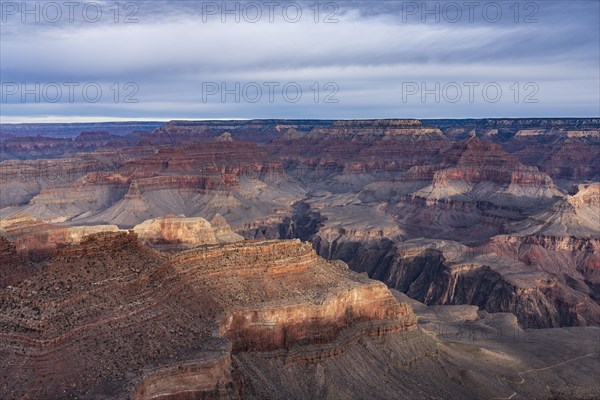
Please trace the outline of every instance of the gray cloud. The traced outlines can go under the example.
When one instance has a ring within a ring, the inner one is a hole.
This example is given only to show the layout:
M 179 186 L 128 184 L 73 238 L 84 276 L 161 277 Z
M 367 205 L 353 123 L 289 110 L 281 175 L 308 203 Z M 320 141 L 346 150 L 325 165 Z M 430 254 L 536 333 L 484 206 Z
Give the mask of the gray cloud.
M 219 14 L 203 17 L 202 10 L 214 3 L 187 1 L 168 2 L 138 2 L 135 16 L 140 22 L 127 24 L 121 21 L 133 8 L 119 11 L 120 23 L 115 23 L 112 2 L 88 2 L 102 5 L 105 19 L 95 24 L 80 20 L 22 24 L 18 15 L 3 15 L 0 56 L 3 90 L 8 82 L 34 84 L 77 82 L 82 85 L 96 81 L 104 91 L 98 103 L 86 102 L 80 94 L 72 103 L 64 94 L 55 105 L 41 99 L 37 104 L 30 95 L 24 103 L 18 94 L 3 97 L 1 119 L 66 117 L 81 118 L 302 118 L 453 117 L 534 116 L 597 116 L 600 112 L 600 36 L 600 3 L 585 1 L 521 2 L 518 18 L 510 8 L 515 2 L 495 2 L 503 11 L 503 17 L 494 24 L 475 11 L 472 23 L 466 15 L 457 23 L 446 22 L 442 14 L 438 24 L 433 14 L 426 14 L 427 21 L 423 24 L 421 11 L 444 7 L 449 2 L 335 2 L 337 8 L 327 10 L 323 1 L 319 19 L 334 9 L 338 23 L 314 23 L 311 3 L 299 3 L 304 17 L 297 23 L 290 23 L 276 13 L 272 24 L 265 15 L 258 23 L 221 22 Z M 219 93 L 203 100 L 202 89 L 205 82 L 225 82 L 228 88 L 255 82 L 297 83 L 302 89 L 302 99 L 294 104 L 279 94 L 270 102 L 266 93 L 255 104 L 243 96 L 238 103 L 232 94 L 222 102 Z M 502 97 L 494 103 L 480 93 L 471 102 L 465 92 L 456 104 L 442 88 L 476 81 L 482 86 L 493 84 L 502 88 Z M 440 87 L 438 102 L 433 94 L 423 99 L 420 92 L 405 99 L 403 94 L 407 84 L 427 88 Z M 337 84 L 336 103 L 323 103 L 326 83 Z M 129 82 L 136 84 L 135 103 L 125 103 L 123 86 Z M 319 100 L 315 101 L 312 85 L 319 83 Z M 524 102 L 524 97 L 534 92 L 537 102 Z M 522 22 L 533 11 L 537 23 Z M 115 102 L 114 82 L 121 87 Z M 538 90 L 526 90 L 529 83 L 535 84 Z

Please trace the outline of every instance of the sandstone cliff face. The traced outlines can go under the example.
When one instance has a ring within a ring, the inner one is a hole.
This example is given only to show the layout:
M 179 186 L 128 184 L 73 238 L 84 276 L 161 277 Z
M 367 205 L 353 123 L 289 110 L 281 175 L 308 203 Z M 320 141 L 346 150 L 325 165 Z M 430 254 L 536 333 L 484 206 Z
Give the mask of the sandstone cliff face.
M 158 245 L 164 244 L 177 245 L 187 245 L 231 243 L 243 240 L 242 236 L 235 234 L 220 215 L 216 215 L 213 219 L 212 223 L 202 218 L 192 218 L 169 216 L 148 220 L 134 227 L 133 230 L 143 243 Z
M 335 208 L 322 207 L 328 201 L 312 202 L 302 209 L 298 208 L 293 221 L 304 220 L 303 238 L 311 240 L 319 255 L 329 259 L 345 260 L 353 270 L 368 273 L 371 278 L 377 279 L 427 304 L 474 304 L 490 312 L 512 312 L 523 326 L 537 328 L 563 326 L 598 325 L 598 254 L 596 240 L 580 239 L 562 234 L 554 238 L 523 232 L 523 237 L 506 235 L 493 236 L 490 242 L 483 241 L 479 246 L 466 247 L 456 242 L 451 242 L 450 250 L 441 242 L 405 241 L 413 232 L 400 230 L 397 225 L 384 220 L 386 214 L 352 205 Z M 524 223 L 518 223 L 508 229 L 500 218 L 488 222 L 496 224 L 498 230 L 511 229 Z M 289 235 L 299 235 L 298 224 L 288 224 L 289 229 L 283 230 Z M 407 245 L 417 248 L 412 255 L 406 253 Z M 469 230 L 471 235 L 481 235 L 485 232 Z M 593 202 L 583 191 L 579 196 Z M 587 234 L 597 235 L 597 229 L 593 228 Z M 365 222 L 356 216 L 363 214 Z M 456 260 L 457 255 L 462 255 L 463 260 Z M 454 205 L 449 211 L 457 211 Z M 572 199 L 564 201 L 571 204 Z M 584 225 L 577 225 L 578 230 Z
M 33 261 L 40 261 L 53 257 L 62 248 L 69 245 L 80 244 L 88 236 L 104 232 L 123 232 L 117 226 L 111 225 L 67 226 L 48 223 L 25 214 L 19 214 L 15 216 L 0 220 L 0 229 L 3 239 L 11 243 L 20 257 L 29 259 Z M 242 241 L 243 237 L 233 232 L 223 217 L 217 213 L 210 222 L 202 218 L 192 218 L 169 216 L 148 220 L 136 226 L 133 230 L 144 244 L 168 248 L 187 247 L 210 244 L 231 243 Z
M 503 254 L 521 260 L 529 266 L 556 275 L 558 280 L 596 300 L 600 299 L 600 241 L 599 186 L 595 185 L 582 185 L 578 193 L 556 204 L 548 211 L 506 226 L 510 233 L 492 238 L 486 248 L 499 254 Z
M 115 232 L 119 231 L 119 227 L 113 225 L 79 226 L 69 227 L 50 224 L 25 214 L 20 214 L 4 219 L 0 219 L 0 227 L 3 237 L 15 245 L 16 252 L 23 258 L 27 258 L 33 261 L 40 261 L 51 257 L 56 254 L 58 249 L 67 245 L 80 243 L 86 236 L 102 232 Z
M 0 193 L 0 207 L 17 206 L 26 204 L 44 188 L 63 185 L 73 183 L 85 176 L 88 172 L 113 171 L 118 168 L 122 160 L 118 157 L 110 159 L 97 155 L 82 155 L 76 158 L 67 158 L 52 160 L 45 159 L 35 160 L 9 160 L 0 162 L 0 182 L 2 186 Z
M 383 284 L 355 274 L 339 263 L 330 263 L 318 257 L 310 245 L 295 241 L 266 241 L 208 246 L 163 254 L 144 248 L 133 233 L 103 233 L 87 237 L 81 244 L 64 247 L 41 272 L 0 291 L 2 345 L 0 352 L 3 365 L 2 388 L 3 397 L 53 398 L 67 395 L 87 398 L 130 397 L 138 399 L 195 397 L 200 398 L 235 398 L 240 395 L 240 378 L 231 373 L 231 354 L 280 349 L 305 349 L 307 360 L 315 357 L 322 360 L 343 353 L 345 339 L 372 336 L 381 337 L 394 332 L 407 332 L 416 329 L 416 321 L 409 306 L 396 301 Z M 339 335 L 348 335 L 338 344 Z
M 600 308 L 596 302 L 597 296 L 584 286 L 573 286 L 572 281 L 564 278 L 560 271 L 576 278 L 581 274 L 567 270 L 557 271 L 552 268 L 543 269 L 533 268 L 508 251 L 501 252 L 502 256 L 489 252 L 490 248 L 476 249 L 468 248 L 455 242 L 445 242 L 414 240 L 398 243 L 387 240 L 367 242 L 354 242 L 338 239 L 331 243 L 318 234 L 313 240 L 319 253 L 324 256 L 344 259 L 354 270 L 367 272 L 370 277 L 383 281 L 390 287 L 398 290 L 426 304 L 473 304 L 489 312 L 509 312 L 516 315 L 520 325 L 527 328 L 591 325 L 599 324 Z M 566 257 L 556 257 L 561 260 Z

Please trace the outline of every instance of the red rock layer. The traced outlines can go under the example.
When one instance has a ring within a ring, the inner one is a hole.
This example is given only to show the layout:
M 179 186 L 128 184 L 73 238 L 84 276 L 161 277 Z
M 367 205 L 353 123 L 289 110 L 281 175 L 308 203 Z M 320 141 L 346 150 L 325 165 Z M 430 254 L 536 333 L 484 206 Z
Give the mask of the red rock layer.
M 54 398 L 58 397 L 123 398 L 130 396 L 137 399 L 235 397 L 236 383 L 231 375 L 229 356 L 231 351 L 258 351 L 278 348 L 285 349 L 333 342 L 348 329 L 356 335 L 384 335 L 388 332 L 415 329 L 416 321 L 411 309 L 395 300 L 383 285 L 317 257 L 310 245 L 294 241 L 287 242 L 271 241 L 216 245 L 166 255 L 144 248 L 132 233 L 106 233 L 91 236 L 79 245 L 65 247 L 41 272 L 0 291 L 0 359 L 4 368 L 0 378 L 0 389 L 3 398 Z M 368 323 L 372 328 L 351 330 Z

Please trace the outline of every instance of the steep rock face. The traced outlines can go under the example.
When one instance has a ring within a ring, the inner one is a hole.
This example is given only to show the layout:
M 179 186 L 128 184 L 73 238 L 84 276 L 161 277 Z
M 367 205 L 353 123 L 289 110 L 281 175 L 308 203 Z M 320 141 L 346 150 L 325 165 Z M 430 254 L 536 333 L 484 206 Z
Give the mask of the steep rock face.
M 510 233 L 492 238 L 486 248 L 497 253 L 516 258 L 533 267 L 557 276 L 559 280 L 572 288 L 584 293 L 597 301 L 600 297 L 600 215 L 599 211 L 600 185 L 581 185 L 578 193 L 556 204 L 546 212 L 533 216 L 521 222 L 508 225 L 507 229 Z
M 163 254 L 140 246 L 135 233 L 104 233 L 87 237 L 81 244 L 65 247 L 38 273 L 14 284 L 12 289 L 0 288 L 2 346 L 0 352 L 4 372 L 1 378 L 2 398 L 77 396 L 83 398 L 132 397 L 138 399 L 177 398 L 239 398 L 242 381 L 248 380 L 242 372 L 231 373 L 231 354 L 268 350 L 303 351 L 304 356 L 323 360 L 343 353 L 348 340 L 416 330 L 416 321 L 409 306 L 395 300 L 383 284 L 355 274 L 339 263 L 330 263 L 318 257 L 309 245 L 296 241 L 268 241 L 209 246 Z
M 34 261 L 39 261 L 50 258 L 56 254 L 58 250 L 68 245 L 79 244 L 88 236 L 104 232 L 120 232 L 121 230 L 115 225 L 66 226 L 47 223 L 36 218 L 25 214 L 19 214 L 12 217 L 0 220 L 0 227 L 3 237 L 15 246 L 15 250 L 21 257 L 28 258 Z M 148 220 L 134 227 L 133 231 L 137 234 L 142 242 L 148 245 L 170 248 L 196 246 L 205 244 L 233 243 L 243 240 L 243 237 L 233 232 L 223 217 L 217 214 L 210 222 L 202 218 L 192 218 L 169 216 Z
M 518 256 L 506 249 L 492 253 L 492 247 L 469 248 L 452 241 L 411 240 L 399 243 L 388 239 L 363 241 L 344 235 L 331 237 L 320 231 L 311 239 L 319 255 L 327 258 L 345 260 L 354 271 L 367 272 L 371 278 L 379 280 L 421 302 L 432 305 L 439 304 L 472 304 L 490 312 L 510 312 L 516 315 L 520 324 L 528 328 L 541 328 L 565 326 L 600 325 L 600 307 L 597 303 L 596 287 L 590 282 L 597 276 L 589 272 L 586 279 L 576 269 L 565 264 L 563 269 L 532 267 L 536 263 L 523 257 L 532 253 L 522 249 L 523 253 Z M 560 255 L 553 254 L 551 260 L 590 260 L 584 256 Z
M 286 171 L 293 176 L 308 181 L 321 181 L 330 179 L 338 174 L 353 176 L 364 174 L 392 176 L 420 164 L 436 155 L 450 144 L 438 129 L 424 126 L 418 120 L 383 120 L 359 121 L 338 121 L 329 126 L 319 126 L 304 134 L 283 135 L 280 139 L 273 141 L 267 146 L 271 153 L 286 161 Z
M 421 176 L 424 180 L 431 176 L 430 182 L 413 191 L 397 196 L 397 202 L 387 210 L 404 224 L 410 224 L 405 228 L 412 237 L 425 236 L 464 241 L 468 243 L 482 243 L 488 238 L 502 232 L 504 224 L 525 219 L 527 214 L 543 210 L 564 198 L 564 194 L 554 185 L 552 179 L 534 167 L 523 166 L 513 157 L 504 152 L 499 145 L 473 138 L 457 143 L 441 154 L 432 171 L 424 170 Z
M 157 399 L 180 400 L 194 399 L 209 400 L 228 400 L 239 399 L 238 390 L 231 374 L 232 367 L 230 355 L 216 352 L 204 354 L 194 361 L 182 362 L 174 366 L 151 372 L 140 382 L 135 387 L 131 395 L 131 400 L 148 400 Z
M 143 243 L 158 245 L 162 244 L 187 245 L 231 243 L 243 240 L 243 237 L 234 233 L 223 218 L 219 214 L 213 219 L 214 225 L 202 218 L 192 218 L 169 216 L 148 220 L 134 227 L 133 230 Z
M 436 250 L 428 245 L 419 244 L 415 248 L 413 243 L 409 242 L 401 246 L 389 268 L 379 271 L 379 277 L 390 285 L 427 304 L 472 304 L 490 312 L 513 312 L 522 326 L 536 328 L 579 325 L 596 325 L 600 322 L 598 318 L 600 307 L 586 295 L 571 288 L 555 276 L 529 269 L 517 260 L 463 248 L 457 244 L 441 246 Z
M 573 185 L 588 180 L 598 181 L 600 177 L 600 163 L 597 156 L 600 149 L 600 138 L 598 138 L 598 131 L 575 135 L 571 134 L 566 137 L 559 137 L 548 143 L 539 143 L 539 139 L 527 138 L 515 139 L 505 146 L 510 151 L 522 162 L 526 164 L 535 165 L 541 170 L 550 175 L 553 179 L 563 183 L 564 187 L 568 189 Z
M 0 190 L 0 207 L 20 206 L 26 204 L 44 188 L 58 187 L 74 183 L 89 173 L 114 171 L 122 165 L 123 159 L 118 155 L 113 154 L 110 158 L 100 154 L 85 154 L 77 157 L 52 160 L 47 159 L 31 160 L 9 160 L 0 162 L 0 182 L 2 190 Z
M 102 232 L 116 232 L 120 230 L 116 225 L 72 226 L 68 227 L 47 223 L 29 215 L 25 214 L 19 214 L 12 217 L 0 220 L 0 229 L 2 229 L 3 235 L 6 239 L 15 245 L 16 250 L 22 257 L 37 261 L 49 258 L 56 254 L 57 250 L 67 245 L 80 243 L 86 236 Z

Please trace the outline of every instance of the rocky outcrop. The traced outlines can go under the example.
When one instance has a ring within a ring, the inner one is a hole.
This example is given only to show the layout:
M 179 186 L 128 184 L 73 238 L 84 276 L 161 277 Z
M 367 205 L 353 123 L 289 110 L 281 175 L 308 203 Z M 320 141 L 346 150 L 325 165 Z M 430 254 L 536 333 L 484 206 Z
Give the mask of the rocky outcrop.
M 69 245 L 79 244 L 88 236 L 104 232 L 122 232 L 116 225 L 67 226 L 48 223 L 25 214 L 19 214 L 12 217 L 0 220 L 0 227 L 3 237 L 15 246 L 15 250 L 21 257 L 36 261 L 44 260 L 52 257 L 62 248 Z M 223 217 L 217 213 L 210 222 L 202 218 L 193 218 L 169 216 L 148 220 L 134 227 L 133 230 L 142 242 L 147 245 L 168 248 L 186 247 L 210 244 L 231 243 L 242 241 L 243 237 L 233 232 Z
M 436 242 L 415 240 L 402 243 L 392 248 L 377 266 L 369 270 L 369 275 L 386 283 L 390 286 L 426 304 L 471 304 L 489 312 L 509 312 L 515 314 L 521 326 L 528 328 L 538 328 L 581 325 L 599 325 L 600 307 L 589 296 L 571 287 L 557 275 L 532 269 L 517 259 L 466 247 L 454 242 Z
M 416 329 L 416 321 L 410 307 L 396 300 L 383 284 L 351 272 L 344 265 L 328 262 L 318 257 L 309 245 L 296 241 L 266 241 L 208 246 L 162 254 L 142 247 L 134 233 L 104 233 L 86 237 L 81 244 L 63 248 L 42 271 L 13 285 L 11 289 L 0 289 L 2 356 L 4 373 L 1 379 L 3 397 L 55 397 L 63 395 L 94 398 L 131 396 L 138 399 L 195 397 L 200 398 L 232 398 L 240 395 L 239 379 L 231 373 L 231 354 L 279 349 L 286 351 L 304 350 L 322 360 L 341 354 L 349 339 L 412 331 Z
M 15 216 L 0 220 L 0 228 L 4 237 L 15 246 L 16 251 L 21 257 L 29 259 L 33 261 L 40 261 L 54 256 L 59 248 L 72 244 L 79 244 L 86 236 L 102 232 L 118 232 L 119 228 L 114 225 L 76 226 L 61 226 L 45 222 L 26 214 L 17 214 Z
M 234 233 L 226 222 L 218 213 L 211 222 L 199 217 L 192 218 L 169 216 L 148 220 L 134 227 L 133 230 L 138 236 L 142 242 L 152 245 L 191 245 L 208 244 L 231 243 L 243 240 L 243 237 Z

